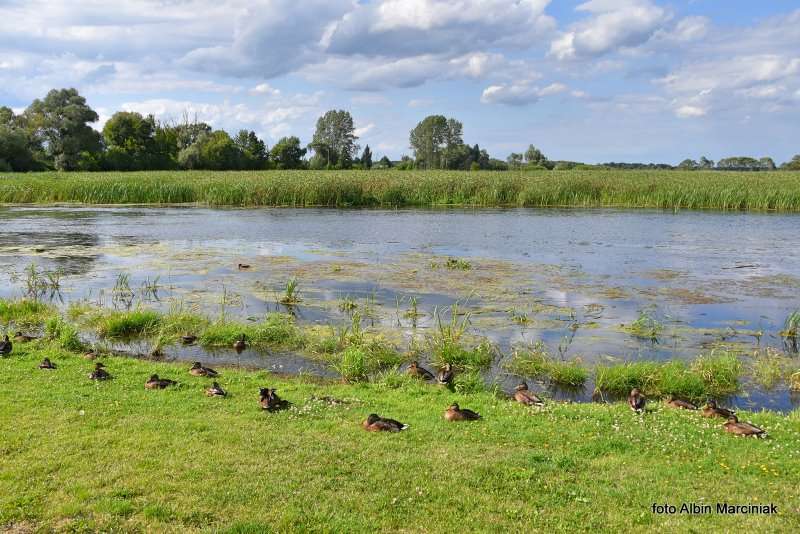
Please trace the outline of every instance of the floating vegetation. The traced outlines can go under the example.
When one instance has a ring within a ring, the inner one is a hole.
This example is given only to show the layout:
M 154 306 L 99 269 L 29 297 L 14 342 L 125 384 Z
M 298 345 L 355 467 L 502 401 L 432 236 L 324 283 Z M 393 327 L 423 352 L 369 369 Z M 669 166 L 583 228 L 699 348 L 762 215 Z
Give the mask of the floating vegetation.
M 638 318 L 629 325 L 624 325 L 623 329 L 634 337 L 656 341 L 663 330 L 663 326 L 649 311 L 641 311 Z
M 351 313 L 357 309 L 358 305 L 356 301 L 348 295 L 341 300 L 338 305 L 338 309 L 343 312 Z
M 515 310 L 510 310 L 509 313 L 512 321 L 516 324 L 523 326 L 530 324 L 531 320 L 529 316 L 526 312 Z
M 140 293 L 143 300 L 159 300 L 158 292 L 160 288 L 159 282 L 161 277 L 157 276 L 153 280 L 148 277 L 142 282 L 141 287 Z
M 459 258 L 455 258 L 451 257 L 446 260 L 444 264 L 447 269 L 452 270 L 469 270 L 473 267 L 469 261 Z
M 58 294 L 61 288 L 61 279 L 63 276 L 63 271 L 60 267 L 51 271 L 39 270 L 34 263 L 30 263 L 24 270 L 23 282 L 25 287 L 25 293 L 27 297 L 36 300 L 48 293 L 52 297 Z M 13 275 L 12 280 L 17 279 L 17 275 Z
M 284 295 L 280 299 L 280 303 L 287 305 L 291 305 L 298 304 L 301 300 L 299 293 L 299 283 L 296 277 L 293 277 L 287 281 L 285 288 Z

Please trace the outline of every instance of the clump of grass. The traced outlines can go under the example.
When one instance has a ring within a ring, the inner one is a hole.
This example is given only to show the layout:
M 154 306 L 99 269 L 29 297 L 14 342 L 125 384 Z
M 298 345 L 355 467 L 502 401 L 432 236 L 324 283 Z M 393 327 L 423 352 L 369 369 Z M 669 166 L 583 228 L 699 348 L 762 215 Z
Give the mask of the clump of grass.
M 739 389 L 739 379 L 742 373 L 743 367 L 742 363 L 735 354 L 727 352 L 717 354 L 701 355 L 693 362 L 691 367 L 692 371 L 700 375 L 706 386 L 706 391 L 713 396 L 719 396 L 733 394 Z
M 142 335 L 149 335 L 154 334 L 158 331 L 161 321 L 161 315 L 155 311 L 149 310 L 135 310 L 124 312 L 114 312 L 99 319 L 98 324 L 98 333 L 103 337 L 120 339 L 131 338 Z
M 469 270 L 473 267 L 470 262 L 464 259 L 460 258 L 455 258 L 451 257 L 446 260 L 444 264 L 447 269 L 452 270 Z
M 160 289 L 160 277 L 156 276 L 153 280 L 148 277 L 143 281 L 141 285 L 140 294 L 143 299 L 147 299 L 158 300 L 158 292 Z
M 658 380 L 655 385 L 657 390 L 652 393 L 661 396 L 672 395 L 679 398 L 696 401 L 704 400 L 708 393 L 708 389 L 702 377 L 692 371 L 685 361 L 672 361 L 662 364 L 658 371 Z
M 463 394 L 470 394 L 483 392 L 487 390 L 486 384 L 480 373 L 477 370 L 473 369 L 462 373 L 458 373 L 453 380 L 453 390 L 458 393 Z
M 409 299 L 409 306 L 405 313 L 404 312 L 404 317 L 415 320 L 423 315 L 418 309 L 418 305 L 419 301 L 417 296 L 411 296 Z
M 787 316 L 785 320 L 784 327 L 781 333 L 782 336 L 787 337 L 797 337 L 800 330 L 800 310 L 795 310 Z
M 579 359 L 565 360 L 557 360 L 550 355 L 542 341 L 537 341 L 534 345 L 525 350 L 515 350 L 511 359 L 504 365 L 508 370 L 517 375 L 533 378 L 548 378 L 551 382 L 568 387 L 581 387 L 589 377 L 589 371 L 584 367 Z
M 780 353 L 771 348 L 765 350 L 756 352 L 751 363 L 751 374 L 756 383 L 766 390 L 774 389 L 783 380 L 786 370 L 786 358 L 782 357 Z
M 789 378 L 789 386 L 792 391 L 800 391 L 800 369 L 791 374 Z
M 285 288 L 284 295 L 281 297 L 280 302 L 285 305 L 293 305 L 298 303 L 302 300 L 299 295 L 299 283 L 296 277 L 293 277 L 289 280 L 288 280 Z
M 358 381 L 367 379 L 369 371 L 368 368 L 368 356 L 366 352 L 362 347 L 354 346 L 350 346 L 338 355 L 338 361 L 333 364 L 334 369 L 340 374 L 345 381 L 350 382 Z
M 511 310 L 509 313 L 512 321 L 517 324 L 523 326 L 530 324 L 531 320 L 529 316 L 526 312 L 515 310 Z
M 358 305 L 356 301 L 351 297 L 347 295 L 339 302 L 338 307 L 341 312 L 351 313 L 357 309 Z
M 615 395 L 626 395 L 634 388 L 638 388 L 647 394 L 657 391 L 657 387 L 659 376 L 659 363 L 647 361 L 639 362 L 628 362 L 623 364 L 610 366 L 599 366 L 596 370 L 595 384 L 597 389 Z
M 264 321 L 252 324 L 244 324 L 223 319 L 207 325 L 198 340 L 202 346 L 213 347 L 229 347 L 243 335 L 251 345 L 259 347 L 279 346 L 283 348 L 301 348 L 304 344 L 304 339 L 291 314 L 271 313 L 266 316 Z
M 34 326 L 43 322 L 47 317 L 53 313 L 54 309 L 50 306 L 36 300 L 30 299 L 8 300 L 0 299 L 0 321 L 5 324 L 12 322 L 18 325 Z
M 67 351 L 78 352 L 83 349 L 83 344 L 80 339 L 76 328 L 72 324 L 68 323 L 60 316 L 53 316 L 46 321 L 45 326 L 45 334 L 48 338 L 56 341 L 60 347 Z
M 648 311 L 641 311 L 637 319 L 630 324 L 623 327 L 625 331 L 626 331 L 633 336 L 638 338 L 654 340 L 658 338 L 663 329 L 663 325 Z

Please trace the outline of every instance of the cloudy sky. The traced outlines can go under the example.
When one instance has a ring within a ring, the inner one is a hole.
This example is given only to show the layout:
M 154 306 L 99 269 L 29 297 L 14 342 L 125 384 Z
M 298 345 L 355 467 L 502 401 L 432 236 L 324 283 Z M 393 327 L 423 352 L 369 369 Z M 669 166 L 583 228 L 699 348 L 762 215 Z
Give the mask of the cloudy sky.
M 423 117 L 437 112 L 464 121 L 465 142 L 479 144 L 501 159 L 533 142 L 553 160 L 678 162 L 685 157 L 773 156 L 779 163 L 800 152 L 800 6 L 796 0 L 449 0 L 166 0 L 160 1 L 0 0 L 0 103 L 19 110 L 54 87 L 77 87 L 101 116 L 101 122 L 120 109 L 152 113 L 165 120 L 179 119 L 185 111 L 225 130 L 253 129 L 271 143 L 288 133 L 309 141 L 316 118 L 328 108 L 344 108 L 354 113 L 361 144 L 394 158 L 408 152 L 408 131 Z

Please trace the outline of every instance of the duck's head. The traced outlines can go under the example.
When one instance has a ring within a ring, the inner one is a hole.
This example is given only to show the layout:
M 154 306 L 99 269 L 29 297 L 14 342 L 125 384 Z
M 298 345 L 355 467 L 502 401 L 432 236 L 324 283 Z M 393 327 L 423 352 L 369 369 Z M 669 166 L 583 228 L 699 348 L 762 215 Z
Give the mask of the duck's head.
M 453 402 L 448 408 L 448 410 L 452 410 L 456 411 L 460 410 L 458 403 Z
M 675 397 L 671 394 L 667 396 L 666 399 L 667 402 L 671 402 L 675 400 Z
M 416 369 L 418 366 L 418 361 L 412 361 L 409 366 L 409 368 Z
M 214 381 L 212 384 L 212 388 L 217 389 L 221 389 L 221 388 L 218 382 Z
M 631 391 L 630 395 L 635 397 L 636 396 L 640 396 L 641 394 L 640 390 L 637 388 L 633 388 Z
M 261 388 L 260 387 L 259 394 L 262 399 L 268 397 L 270 394 L 270 390 L 267 388 Z
M 104 368 L 105 366 L 102 362 L 98 362 L 95 364 L 95 368 L 98 369 Z
M 380 420 L 380 417 L 376 414 L 373 413 L 368 415 L 367 419 L 367 423 L 369 424 L 373 424 Z
M 449 363 L 445 363 L 444 368 L 444 370 L 449 372 L 450 371 L 452 370 L 452 366 L 451 363 L 447 362 Z
M 194 362 L 192 366 L 192 369 L 198 369 L 202 368 L 202 366 L 201 362 Z
M 738 423 L 738 418 L 736 415 L 732 414 L 727 418 L 727 422 L 730 423 Z
M 49 364 L 50 362 L 49 358 L 47 357 L 46 356 L 43 360 L 43 363 Z
M 22 332 L 21 331 L 17 331 L 15 335 L 18 336 L 22 336 Z
M 711 399 L 707 401 L 707 407 L 714 409 L 718 408 L 717 407 L 715 400 Z
M 154 374 L 150 376 L 149 381 L 157 381 L 159 380 L 159 376 L 156 374 Z
M 526 382 L 522 381 L 519 385 L 518 384 L 515 388 L 516 391 L 523 391 L 528 390 L 528 386 Z

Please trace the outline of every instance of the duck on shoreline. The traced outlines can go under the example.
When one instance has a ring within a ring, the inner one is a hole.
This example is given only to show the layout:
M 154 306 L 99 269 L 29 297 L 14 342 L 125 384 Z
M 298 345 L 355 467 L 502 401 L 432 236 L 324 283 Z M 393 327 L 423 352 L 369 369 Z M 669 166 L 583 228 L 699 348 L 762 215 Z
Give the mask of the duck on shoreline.
M 515 391 L 513 397 L 516 402 L 529 406 L 544 406 L 544 401 L 531 391 L 529 391 L 527 383 L 523 381 L 515 387 Z
M 205 367 L 198 361 L 193 363 L 192 367 L 189 369 L 189 373 L 194 376 L 212 377 L 216 377 L 219 375 L 218 372 L 211 368 Z
M 640 413 L 644 411 L 646 403 L 646 397 L 642 394 L 638 388 L 633 388 L 628 398 L 628 403 L 631 409 L 635 412 Z
M 449 421 L 467 421 L 478 420 L 482 418 L 481 415 L 474 411 L 469 409 L 459 407 L 458 403 L 452 403 L 446 410 L 444 414 L 444 418 Z
M 363 422 L 362 425 L 365 430 L 372 432 L 399 432 L 408 428 L 408 425 L 390 418 L 385 418 L 373 413 L 368 416 Z
M 407 369 L 407 374 L 426 380 L 430 380 L 434 379 L 434 375 L 426 369 L 420 366 L 417 361 L 412 361 L 409 365 Z

